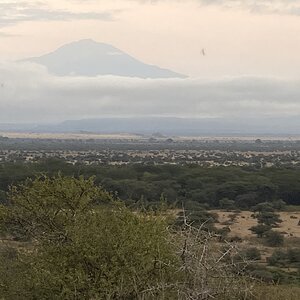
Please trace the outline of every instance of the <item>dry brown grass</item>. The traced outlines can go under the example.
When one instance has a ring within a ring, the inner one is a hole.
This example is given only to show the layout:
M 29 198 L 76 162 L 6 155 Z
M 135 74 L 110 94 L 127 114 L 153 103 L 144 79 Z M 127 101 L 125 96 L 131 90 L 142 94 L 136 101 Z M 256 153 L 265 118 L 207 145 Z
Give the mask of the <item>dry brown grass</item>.
M 256 236 L 248 229 L 253 226 L 257 225 L 257 220 L 252 217 L 253 212 L 247 211 L 241 211 L 237 216 L 235 221 L 229 225 L 231 231 L 230 234 L 232 236 L 238 236 L 242 238 L 250 238 Z M 300 220 L 300 211 L 295 211 L 293 212 L 280 212 L 280 218 L 284 221 L 278 225 L 280 227 L 273 229 L 284 234 L 286 238 L 300 238 L 300 226 L 297 224 Z M 217 228 L 221 228 L 227 226 L 223 224 L 226 223 L 230 220 L 229 216 L 235 213 L 231 212 L 219 210 L 215 210 L 211 212 L 218 214 L 219 223 L 215 224 Z
M 72 139 L 78 140 L 80 139 L 84 140 L 89 139 L 112 139 L 110 140 L 119 139 L 135 139 L 137 140 L 142 138 L 138 135 L 123 133 L 118 134 L 114 134 L 80 133 L 41 133 L 19 132 L 0 132 L 0 135 L 3 136 L 10 138 L 19 138 L 42 139 L 61 139 L 65 140 Z
M 255 295 L 254 299 L 257 300 L 295 300 L 300 299 L 300 287 L 292 286 L 288 286 L 282 285 L 278 286 L 270 285 L 258 285 L 255 289 Z

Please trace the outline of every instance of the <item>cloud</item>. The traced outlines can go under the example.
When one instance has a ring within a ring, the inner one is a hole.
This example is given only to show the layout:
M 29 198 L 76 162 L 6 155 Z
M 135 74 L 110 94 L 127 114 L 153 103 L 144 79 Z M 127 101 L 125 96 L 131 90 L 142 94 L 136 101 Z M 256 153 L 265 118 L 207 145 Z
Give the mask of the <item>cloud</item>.
M 300 16 L 300 0 L 185 0 L 192 2 L 197 2 L 204 6 L 218 6 L 224 9 L 230 9 L 247 10 L 252 13 L 277 14 L 283 14 Z M 174 2 L 174 0 L 134 0 L 140 3 L 153 3 L 153 4 L 161 2 Z M 180 2 L 183 0 L 178 0 L 176 1 Z
M 1 32 L 0 30 L 0 38 L 12 37 L 16 37 L 20 35 L 18 35 L 5 32 Z
M 145 79 L 104 76 L 90 78 L 78 77 L 56 77 L 48 74 L 45 68 L 38 65 L 27 63 L 20 64 L 12 63 L 0 63 L 0 116 L 1 122 L 41 122 L 60 121 L 68 119 L 96 118 L 106 116 L 149 116 L 202 117 L 257 118 L 284 116 L 300 116 L 300 80 L 284 80 L 268 78 L 248 77 L 230 78 L 219 80 L 189 79 Z
M 51 8 L 47 5 L 47 1 L 28 1 L 4 0 L 4 2 L 0 4 L 0 28 L 17 24 L 21 22 L 32 21 L 60 21 L 83 20 L 93 20 L 112 21 L 121 10 L 90 11 L 78 12 L 56 8 Z M 254 13 L 283 14 L 300 16 L 300 0 L 187 0 L 185 1 L 197 2 L 204 6 L 218 6 L 224 9 L 239 9 L 247 10 Z M 149 3 L 169 2 L 174 5 L 174 1 L 178 1 L 179 4 L 182 0 L 127 0 L 128 2 Z M 68 0 L 71 2 L 81 3 L 82 7 L 86 7 L 85 5 L 89 2 L 97 3 L 96 0 L 90 1 L 92 0 Z
M 111 21 L 116 11 L 107 11 L 97 12 L 93 11 L 89 12 L 74 12 L 65 10 L 57 9 L 51 9 L 46 6 L 43 2 L 24 2 L 8 1 L 10 2 L 1 3 L 0 18 L 0 27 L 4 27 L 14 25 L 21 22 L 30 21 L 58 21 L 85 20 L 90 19 L 96 20 Z
M 245 9 L 255 13 L 270 13 L 281 14 L 300 15 L 300 0 L 198 0 L 204 5 L 218 5 L 230 9 Z

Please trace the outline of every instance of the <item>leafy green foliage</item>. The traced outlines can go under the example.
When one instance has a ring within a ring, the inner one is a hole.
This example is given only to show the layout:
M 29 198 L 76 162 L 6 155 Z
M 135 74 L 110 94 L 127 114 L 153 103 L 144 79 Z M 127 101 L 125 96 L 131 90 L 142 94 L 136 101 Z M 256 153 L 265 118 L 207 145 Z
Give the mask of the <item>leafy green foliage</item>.
M 279 222 L 280 224 L 282 221 L 280 218 L 279 214 L 275 214 L 274 212 L 270 211 L 260 211 L 256 216 L 257 219 L 259 224 L 262 224 L 273 227 L 277 227 Z
M 259 250 L 259 249 L 256 248 L 256 247 L 252 247 L 247 249 L 241 254 L 245 257 L 245 259 L 253 261 L 256 260 L 260 260 L 261 258 L 261 254 Z
M 156 166 L 134 164 L 125 166 L 103 166 L 78 164 L 74 165 L 68 164 L 62 160 L 54 159 L 48 159 L 33 163 L 0 163 L 0 190 L 7 191 L 9 185 L 22 182 L 28 177 L 33 178 L 36 173 L 44 173 L 51 176 L 59 170 L 66 176 L 75 175 L 82 175 L 86 177 L 95 176 L 95 183 L 100 184 L 108 191 L 116 192 L 119 198 L 132 206 L 137 206 L 142 198 L 146 206 L 152 207 L 152 202 L 157 202 L 161 194 L 165 194 L 169 204 L 180 206 L 188 201 L 206 204 L 211 208 L 219 207 L 225 203 L 221 201 L 227 198 L 234 202 L 234 207 L 241 209 L 250 209 L 261 203 L 268 203 L 275 209 L 283 209 L 285 204 L 290 205 L 299 203 L 300 191 L 300 169 L 288 169 L 270 168 L 258 170 L 254 168 L 220 167 L 207 168 L 193 165 L 189 166 L 170 165 Z M 227 209 L 227 205 L 231 206 L 232 202 L 225 204 Z
M 194 167 L 178 167 L 132 166 L 124 168 L 109 167 L 105 168 L 81 167 L 80 173 L 76 166 L 67 166 L 62 172 L 90 175 L 95 173 L 95 179 L 89 179 L 59 176 L 39 176 L 9 190 L 8 196 L 0 209 L 0 228 L 10 242 L 7 247 L 0 246 L 0 295 L 4 299 L 175 299 L 180 294 L 183 300 L 187 292 L 193 298 L 205 295 L 209 291 L 221 299 L 246 299 L 245 278 L 238 273 L 232 273 L 233 267 L 221 259 L 224 254 L 218 247 L 219 235 L 210 243 L 212 235 L 198 230 L 201 226 L 207 230 L 211 230 L 216 217 L 206 210 L 211 206 L 218 205 L 227 195 L 240 207 L 259 206 L 258 213 L 272 212 L 264 208 L 267 198 L 275 204 L 277 189 L 265 184 L 269 179 L 253 176 L 251 172 L 234 169 L 228 172 L 220 168 L 211 170 Z M 182 214 L 177 227 L 184 226 L 175 232 L 169 232 L 165 216 L 161 216 L 156 210 L 164 209 L 175 203 L 183 203 L 185 210 L 185 223 Z M 148 206 L 152 212 L 144 213 L 134 213 L 124 206 L 124 202 L 117 201 L 115 196 L 98 187 L 98 184 L 119 188 L 119 193 L 126 202 L 137 208 Z M 252 270 L 253 276 L 271 281 L 292 279 L 282 272 L 256 268 Z M 254 230 L 276 245 L 280 239 L 269 232 L 271 226 L 261 223 Z M 43 169 L 40 164 L 29 165 L 25 173 L 20 172 L 18 182 L 26 172 L 31 175 Z M 226 185 L 228 174 L 235 175 L 230 179 L 238 181 L 232 199 L 228 190 L 232 183 Z M 248 260 L 257 260 L 260 253 L 252 248 L 245 254 Z M 63 167 L 60 161 L 53 161 L 50 165 L 46 164 L 50 175 L 58 165 Z M 290 261 L 298 259 L 298 254 L 290 251 L 288 255 Z M 226 228 L 218 234 L 226 236 L 227 232 Z M 186 229 L 194 226 L 189 234 Z M 242 188 L 241 178 L 246 182 Z M 249 198 L 251 202 L 242 202 Z M 0 178 L 5 173 L 0 171 Z M 267 191 L 265 198 L 262 191 Z
M 265 212 L 274 212 L 274 208 L 272 204 L 273 203 L 268 202 L 258 203 L 254 208 L 253 206 L 253 211 L 256 212 L 262 213 Z
M 276 231 L 271 230 L 266 233 L 266 244 L 271 247 L 278 247 L 283 245 L 284 241 L 284 236 Z
M 227 198 L 224 198 L 219 201 L 220 208 L 227 209 L 227 210 L 231 210 L 235 208 L 235 203 L 234 201 Z
M 8 261 L 2 254 L 1 259 L 3 263 L 0 267 L 0 294 L 6 299 L 132 299 L 145 291 L 150 287 L 170 281 L 171 275 L 174 279 L 173 268 L 176 263 L 171 247 L 167 241 L 168 234 L 163 220 L 149 215 L 138 215 L 131 212 L 120 203 L 113 200 L 110 194 L 95 186 L 92 179 L 78 179 L 59 176 L 52 178 L 42 176 L 11 189 L 9 198 L 11 205 L 1 208 L 1 223 L 7 235 L 19 240 L 30 240 L 29 248 L 19 248 L 16 255 Z
M 215 232 L 216 230 L 214 226 L 215 221 L 217 220 L 217 216 L 216 215 L 209 212 L 204 209 L 200 210 L 194 210 L 192 211 L 188 210 L 183 212 L 179 212 L 175 221 L 175 227 L 179 227 L 180 228 L 186 224 L 186 223 L 190 224 L 194 227 L 196 228 L 200 228 L 204 230 L 213 231 Z
M 291 248 L 286 250 L 276 249 L 272 254 L 267 260 L 269 264 L 269 265 L 274 266 L 289 267 L 287 266 L 300 267 L 300 249 L 295 248 Z
M 257 234 L 257 237 L 262 238 L 270 229 L 271 231 L 271 227 L 268 225 L 259 224 L 255 226 L 253 226 L 249 229 L 254 233 Z

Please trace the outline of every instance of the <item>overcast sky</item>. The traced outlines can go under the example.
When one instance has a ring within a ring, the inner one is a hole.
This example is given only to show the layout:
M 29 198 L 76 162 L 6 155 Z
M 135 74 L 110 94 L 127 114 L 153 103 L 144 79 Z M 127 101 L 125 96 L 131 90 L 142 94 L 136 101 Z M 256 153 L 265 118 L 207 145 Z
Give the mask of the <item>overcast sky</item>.
M 18 1 L 0 0 L 0 122 L 58 121 L 66 119 L 85 118 L 102 116 L 147 115 L 197 116 L 201 117 L 230 116 L 300 115 L 300 0 L 227 0 L 84 0 Z M 89 38 L 112 45 L 147 63 L 170 69 L 188 75 L 188 79 L 145 80 L 108 77 L 102 78 L 59 78 L 48 74 L 46 70 L 32 65 L 21 65 L 11 62 L 17 59 L 45 54 L 68 42 Z M 205 57 L 201 52 L 205 48 Z

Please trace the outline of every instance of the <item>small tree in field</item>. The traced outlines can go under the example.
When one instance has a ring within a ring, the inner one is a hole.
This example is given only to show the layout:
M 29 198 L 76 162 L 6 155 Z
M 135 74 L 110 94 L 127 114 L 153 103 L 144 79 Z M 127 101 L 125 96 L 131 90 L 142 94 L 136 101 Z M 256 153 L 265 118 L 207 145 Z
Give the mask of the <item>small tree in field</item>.
M 282 221 L 280 218 L 279 214 L 273 213 L 275 212 L 267 211 L 260 211 L 256 216 L 257 219 L 259 224 L 262 224 L 273 227 L 277 227 L 279 222 L 280 224 Z
M 268 246 L 273 247 L 278 247 L 283 245 L 284 241 L 284 236 L 278 232 L 271 230 L 266 233 L 266 242 Z
M 257 235 L 257 237 L 262 238 L 270 229 L 271 231 L 271 227 L 267 225 L 259 224 L 255 226 L 252 226 L 250 229 L 250 231 L 251 231 Z

